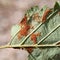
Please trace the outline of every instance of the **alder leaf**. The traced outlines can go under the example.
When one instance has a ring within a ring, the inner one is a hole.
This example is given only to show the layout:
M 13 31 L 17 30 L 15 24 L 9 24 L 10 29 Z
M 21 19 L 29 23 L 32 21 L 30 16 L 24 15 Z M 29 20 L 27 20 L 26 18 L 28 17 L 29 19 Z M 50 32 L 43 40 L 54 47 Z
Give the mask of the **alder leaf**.
M 14 25 L 13 27 L 12 25 L 11 32 L 11 36 L 14 37 L 19 30 L 20 32 L 21 27 L 18 25 Z
M 29 18 L 30 19 L 26 21 L 29 21 L 27 22 L 31 24 L 35 27 L 34 28 L 39 24 L 41 24 L 33 20 L 31 16 L 36 13 L 38 13 L 36 12 L 41 13 L 42 16 L 44 12 L 47 8 L 45 5 L 44 8 L 43 7 L 41 11 L 38 6 L 33 6 L 35 7 L 31 7 L 31 9 L 29 9 L 25 15 L 30 15 Z M 24 36 L 19 40 L 17 36 L 21 28 L 21 26 L 20 25 L 16 25 L 12 27 L 11 32 L 11 34 L 12 38 L 11 36 L 12 39 L 10 43 L 10 44 L 14 45 L 15 44 L 21 43 L 20 42 L 26 37 Z M 34 42 L 30 41 L 28 42 L 32 44 Z M 30 31 L 32 30 L 31 28 Z M 39 14 L 39 15 L 40 15 L 41 14 Z M 35 24 L 33 24 L 33 23 L 34 23 Z M 13 35 L 13 36 L 12 37 L 12 35 Z
M 53 8 L 44 7 L 41 9 L 40 10 L 37 6 L 30 8 L 32 9 L 29 9 L 25 15 L 28 17 L 27 22 L 27 24 L 31 25 L 32 28 L 29 29 L 27 36 L 24 36 L 20 39 L 18 39 L 18 36 L 17 36 L 20 30 L 21 30 L 20 27 L 17 26 L 16 29 L 17 31 L 14 32 L 15 28 L 13 26 L 12 30 L 13 29 L 11 34 L 13 35 L 12 38 L 13 38 L 10 43 L 10 45 L 17 45 L 15 44 L 20 45 L 35 45 L 33 44 L 40 45 L 44 45 L 49 44 L 47 45 L 51 44 L 54 45 L 52 44 L 56 44 L 55 43 L 60 41 L 60 15 L 59 10 L 60 12 L 60 6 L 58 2 L 56 2 Z M 34 50 L 30 53 L 29 53 L 28 59 L 29 58 L 28 60 L 60 60 L 59 55 L 60 57 L 60 47 L 55 46 L 57 47 L 52 47 L 46 48 L 48 47 L 44 48 L 40 48 L 36 47 L 37 48 L 31 48 Z M 43 17 L 46 10 L 46 9 L 50 9 L 51 11 L 47 17 L 45 15 L 46 21 L 44 22 L 42 22 L 42 17 Z M 34 35 L 35 37 L 33 37 L 37 39 L 34 41 L 31 39 L 31 37 L 32 34 L 37 34 L 38 33 L 39 33 L 36 38 L 36 36 L 37 35 Z M 33 16 L 38 16 L 38 18 L 37 18 Z M 35 42 L 36 40 L 36 44 Z

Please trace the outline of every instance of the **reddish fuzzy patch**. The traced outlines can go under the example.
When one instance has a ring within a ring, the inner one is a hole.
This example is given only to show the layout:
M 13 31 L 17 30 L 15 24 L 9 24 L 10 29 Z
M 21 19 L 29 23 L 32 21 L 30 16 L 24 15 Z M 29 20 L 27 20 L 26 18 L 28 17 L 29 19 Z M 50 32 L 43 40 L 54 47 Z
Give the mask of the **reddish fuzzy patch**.
M 29 25 L 25 25 L 20 31 L 18 34 L 18 38 L 19 40 L 21 36 L 26 36 L 28 33 L 29 28 L 30 30 L 30 26 Z
M 28 29 L 29 31 L 30 27 L 27 23 L 27 17 L 25 16 L 20 23 L 21 27 L 21 29 L 19 33 L 18 34 L 18 38 L 19 40 L 21 36 L 26 36 L 28 33 Z
M 19 40 L 21 37 L 20 31 L 17 36 Z
M 34 48 L 26 48 L 26 50 L 30 53 L 32 53 L 33 49 Z
M 57 13 L 60 15 L 60 12 Z
M 43 24 L 45 22 L 48 15 L 51 11 L 52 10 L 48 9 L 44 12 L 42 19 Z
M 26 36 L 28 33 L 28 29 L 29 31 L 30 27 L 31 26 L 27 25 L 20 30 L 20 34 L 23 36 Z
M 41 35 L 39 34 L 41 33 L 34 34 L 34 32 L 31 36 L 31 39 L 34 43 L 35 45 L 37 42 L 37 36 Z
M 34 26 L 31 25 L 30 28 L 33 29 L 34 29 Z
M 36 34 L 32 34 L 31 37 L 31 39 L 34 43 L 35 45 L 37 43 L 37 39 Z
M 37 22 L 41 22 L 41 16 L 40 18 L 39 13 L 35 13 L 34 15 L 33 13 L 33 20 L 36 20 Z
M 25 16 L 20 23 L 21 25 L 25 25 L 27 22 L 27 17 Z

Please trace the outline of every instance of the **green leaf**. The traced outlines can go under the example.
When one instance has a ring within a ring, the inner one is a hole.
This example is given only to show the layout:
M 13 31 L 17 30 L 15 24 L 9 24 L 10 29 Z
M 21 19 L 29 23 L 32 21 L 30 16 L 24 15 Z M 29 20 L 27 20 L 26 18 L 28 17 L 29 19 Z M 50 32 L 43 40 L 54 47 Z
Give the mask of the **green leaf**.
M 58 2 L 56 2 L 54 8 L 54 10 L 59 9 L 60 5 L 59 6 L 60 3 Z M 58 3 L 59 3 L 59 4 L 58 5 Z
M 20 31 L 21 27 L 19 25 L 17 26 L 16 24 L 15 26 L 12 27 L 12 29 L 11 29 L 11 35 L 13 35 L 13 34 L 17 36 L 12 36 L 12 41 L 10 42 L 12 45 L 15 45 L 15 44 L 20 44 L 21 41 L 23 41 L 25 37 L 24 35 L 20 40 L 18 39 L 17 34 L 18 34 L 18 32 Z M 44 8 L 42 8 L 43 9 L 43 11 L 42 10 L 39 11 L 39 9 L 38 6 L 35 6 L 28 10 L 26 14 L 30 14 L 31 13 L 31 10 L 33 13 L 32 15 L 37 12 L 39 13 L 42 12 L 42 15 L 43 15 L 43 13 L 46 10 L 47 7 L 46 6 Z M 35 29 L 38 24 L 41 24 L 33 20 L 32 20 L 32 17 L 29 17 L 28 23 L 32 24 L 32 26 L 34 26 Z M 32 41 L 28 41 L 31 45 L 33 42 Z M 31 32 L 33 29 L 30 29 Z M 29 11 L 29 12 L 28 11 Z M 40 15 L 40 14 L 39 14 Z M 34 24 L 33 23 L 34 23 Z M 15 30 L 16 30 L 16 31 Z M 15 31 L 15 32 L 14 31 Z
M 19 30 L 20 32 L 21 27 L 18 25 L 14 25 L 13 27 L 12 25 L 11 32 L 11 36 L 14 37 Z
M 10 45 L 14 45 L 18 44 L 19 45 L 24 44 L 29 45 L 33 44 L 32 45 L 34 44 L 32 40 L 31 41 L 31 37 L 30 37 L 32 33 L 41 33 L 41 36 L 37 36 L 37 44 L 35 45 L 39 45 L 39 44 L 43 45 L 48 44 L 52 44 L 52 45 L 57 42 L 60 41 L 60 15 L 58 13 L 60 9 L 60 6 L 58 2 L 56 2 L 54 6 L 55 7 L 51 9 L 52 11 L 47 18 L 45 23 L 39 22 L 33 19 L 33 15 L 36 13 L 38 13 L 40 18 L 41 17 L 42 17 L 45 11 L 48 7 L 44 7 L 41 9 L 40 9 L 37 7 L 33 7 L 29 10 L 27 11 L 26 16 L 30 16 L 27 18 L 30 18 L 26 21 L 29 21 L 26 23 L 28 23 L 33 26 L 34 26 L 34 29 L 30 29 L 29 32 L 30 33 L 26 36 L 24 36 L 19 40 L 17 36 L 17 35 L 20 30 L 20 26 L 16 26 L 12 28 L 12 34 L 11 32 L 12 38 L 15 34 L 16 35 L 12 40 L 10 43 Z M 58 57 L 57 55 L 58 55 L 60 56 L 60 48 L 58 47 L 53 47 L 45 48 L 41 48 L 35 47 L 37 48 L 33 48 L 33 52 L 30 53 L 28 57 L 29 59 L 30 60 L 56 60 L 54 59 L 58 60 Z M 16 30 L 14 33 L 15 28 Z M 55 59 L 56 55 L 57 57 L 57 59 L 56 57 Z

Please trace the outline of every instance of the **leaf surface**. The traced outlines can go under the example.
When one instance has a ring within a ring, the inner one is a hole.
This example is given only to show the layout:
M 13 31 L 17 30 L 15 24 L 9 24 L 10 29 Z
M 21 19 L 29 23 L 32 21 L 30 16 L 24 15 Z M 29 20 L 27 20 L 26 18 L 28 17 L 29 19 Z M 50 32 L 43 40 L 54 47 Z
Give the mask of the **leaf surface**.
M 15 34 L 16 35 L 12 40 L 10 43 L 10 45 L 17 45 L 15 44 L 22 45 L 20 44 L 33 45 L 34 43 L 33 39 L 32 41 L 31 38 L 31 34 L 35 33 L 34 34 L 40 33 L 40 35 L 37 35 L 36 40 L 37 38 L 37 43 L 35 43 L 39 45 L 40 43 L 41 45 L 48 44 L 53 44 L 59 41 L 60 41 L 60 14 L 58 13 L 60 10 L 60 6 L 58 2 L 55 2 L 57 3 L 53 6 L 55 7 L 51 9 L 50 7 L 51 11 L 53 12 L 49 13 L 49 15 L 47 17 L 46 22 L 43 23 L 42 20 L 42 18 L 46 9 L 48 9 L 50 8 L 44 7 L 41 9 L 40 10 L 37 6 L 30 8 L 32 9 L 29 9 L 25 15 L 28 16 L 27 21 L 28 24 L 34 27 L 32 28 L 30 28 L 28 33 L 30 33 L 26 35 L 28 36 L 24 36 L 20 39 L 18 39 L 17 35 L 20 30 L 20 26 L 16 26 L 12 28 L 12 34 L 11 32 L 12 38 Z M 38 48 L 33 48 L 33 53 L 32 51 L 30 55 L 29 53 L 29 57 L 28 55 L 29 59 L 30 60 L 60 60 L 60 58 L 58 59 L 58 54 L 60 56 L 60 48 L 59 47 L 49 48 L 40 48 L 36 47 Z M 39 15 L 38 16 L 38 18 L 35 17 L 35 19 L 34 19 L 34 15 L 37 16 L 35 14 Z M 36 58 L 35 59 L 31 57 L 31 54 Z

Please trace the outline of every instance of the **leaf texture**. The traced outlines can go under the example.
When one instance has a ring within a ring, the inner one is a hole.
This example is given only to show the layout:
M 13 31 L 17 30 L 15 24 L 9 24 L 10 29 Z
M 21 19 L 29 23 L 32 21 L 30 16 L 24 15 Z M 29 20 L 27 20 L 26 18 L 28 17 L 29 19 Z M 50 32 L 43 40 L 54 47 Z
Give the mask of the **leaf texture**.
M 12 39 L 10 43 L 10 45 L 16 45 L 16 44 L 20 45 L 24 44 L 28 45 L 32 45 L 37 44 L 37 45 L 41 44 L 42 45 L 49 44 L 53 44 L 59 41 L 60 41 L 60 14 L 58 13 L 60 10 L 60 6 L 58 2 L 56 2 L 54 6 L 54 8 L 50 8 L 46 7 L 46 6 L 41 9 L 40 10 L 38 6 L 33 7 L 26 12 L 25 16 L 27 16 L 27 24 L 31 26 L 31 28 L 29 30 L 27 35 L 26 36 L 22 36 L 19 40 L 18 37 L 19 36 L 17 36 L 19 32 L 21 29 L 21 25 L 17 25 L 14 27 L 12 27 L 12 33 L 11 31 Z M 29 54 L 28 59 L 29 60 L 60 60 L 60 48 L 59 47 L 55 47 L 51 48 L 53 47 L 47 48 L 41 48 L 35 47 L 37 48 L 31 48 L 34 50 Z M 52 11 L 48 13 L 47 18 L 45 15 L 46 21 L 44 22 L 42 22 L 42 18 L 44 14 L 44 12 L 47 10 L 45 9 L 49 9 Z M 31 35 L 34 34 L 34 36 L 33 37 L 37 39 L 35 40 L 31 39 Z M 36 42 L 36 43 L 33 42 L 37 41 Z

